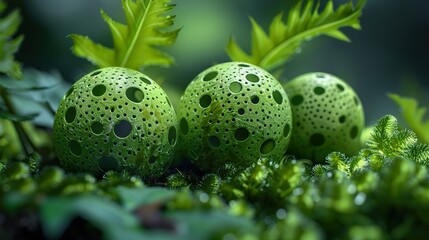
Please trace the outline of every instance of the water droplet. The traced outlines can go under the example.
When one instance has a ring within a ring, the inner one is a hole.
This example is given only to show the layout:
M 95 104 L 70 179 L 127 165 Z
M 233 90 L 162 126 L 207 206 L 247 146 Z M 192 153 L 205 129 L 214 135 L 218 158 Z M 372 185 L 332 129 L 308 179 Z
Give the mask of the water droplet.
M 366 198 L 366 197 L 365 193 L 361 192 L 359 193 L 358 193 L 354 199 L 354 203 L 357 205 L 361 205 L 365 202 Z
M 288 213 L 284 210 L 286 209 L 281 208 L 277 210 L 276 213 L 276 217 L 281 220 L 281 219 L 285 219 L 287 214 Z
M 302 188 L 295 188 L 293 191 L 293 195 L 298 196 L 302 194 L 304 193 L 302 192 L 304 192 Z
M 348 186 L 347 191 L 349 194 L 353 194 L 356 193 L 357 189 L 355 185 L 353 184 L 352 184 Z
M 206 193 L 204 192 L 200 194 L 199 197 L 200 202 L 205 203 L 207 203 L 209 200 L 209 195 Z

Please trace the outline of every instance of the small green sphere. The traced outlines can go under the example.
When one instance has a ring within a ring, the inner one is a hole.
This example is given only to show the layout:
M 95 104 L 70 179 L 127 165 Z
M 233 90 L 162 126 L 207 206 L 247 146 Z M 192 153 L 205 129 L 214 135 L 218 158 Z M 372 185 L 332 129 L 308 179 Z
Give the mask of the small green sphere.
M 283 85 L 290 99 L 294 121 L 291 142 L 289 146 L 288 152 L 299 158 L 305 158 L 313 160 L 317 162 L 323 162 L 325 158 L 330 152 L 337 151 L 350 155 L 356 154 L 361 147 L 360 138 L 361 133 L 364 128 L 364 112 L 361 102 L 359 98 L 352 88 L 343 81 L 332 75 L 324 73 L 309 73 L 297 77 Z
M 261 157 L 270 158 L 280 160 L 285 153 L 290 139 L 292 125 L 291 110 L 288 98 L 282 86 L 274 77 L 264 70 L 251 64 L 238 62 L 227 62 L 210 67 L 199 74 L 187 87 L 181 99 L 178 113 L 180 142 L 185 153 L 197 167 L 205 171 L 214 171 L 228 164 L 237 168 L 241 168 L 249 166 Z
M 91 72 L 80 79 L 70 88 L 61 101 L 59 108 L 55 116 L 53 131 L 53 140 L 56 153 L 63 168 L 70 171 L 87 172 L 98 175 L 110 170 L 126 170 L 147 177 L 155 177 L 161 175 L 170 163 L 176 142 L 177 131 L 178 127 L 176 115 L 165 92 L 158 84 L 145 75 L 137 71 L 119 67 L 108 67 Z

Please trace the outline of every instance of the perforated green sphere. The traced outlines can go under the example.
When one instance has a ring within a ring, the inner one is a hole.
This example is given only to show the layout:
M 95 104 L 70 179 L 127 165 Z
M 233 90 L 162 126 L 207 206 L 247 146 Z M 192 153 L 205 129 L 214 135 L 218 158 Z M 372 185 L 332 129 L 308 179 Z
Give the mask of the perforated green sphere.
M 55 150 L 61 164 L 66 170 L 82 172 L 88 172 L 99 175 L 109 170 L 128 170 L 146 177 L 153 177 L 161 175 L 169 165 L 177 138 L 177 119 L 173 108 L 167 96 L 161 87 L 147 76 L 137 71 L 119 67 L 109 67 L 94 71 L 83 77 L 74 84 L 62 99 L 58 110 L 55 116 L 53 137 Z
M 350 155 L 355 154 L 360 148 L 360 136 L 364 126 L 364 112 L 360 99 L 350 86 L 335 76 L 324 73 L 309 73 L 297 77 L 283 85 L 290 99 L 294 121 L 292 136 L 288 151 L 300 158 L 305 158 L 314 160 L 321 163 L 329 153 L 333 151 L 338 151 Z
M 210 67 L 199 74 L 187 87 L 181 99 L 178 113 L 180 142 L 186 154 L 196 166 L 206 171 L 215 171 L 227 164 L 237 167 L 247 167 L 261 157 L 271 158 L 279 161 L 285 153 L 290 139 L 292 124 L 291 111 L 288 98 L 280 83 L 265 70 L 247 63 L 233 62 L 227 62 Z

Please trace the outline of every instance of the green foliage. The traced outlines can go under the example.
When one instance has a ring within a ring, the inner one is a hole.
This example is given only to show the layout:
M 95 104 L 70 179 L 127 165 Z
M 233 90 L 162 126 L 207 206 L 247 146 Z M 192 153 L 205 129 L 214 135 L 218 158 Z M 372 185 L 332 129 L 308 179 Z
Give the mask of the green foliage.
M 360 29 L 359 18 L 366 0 L 359 0 L 355 7 L 352 1 L 342 5 L 334 10 L 332 0 L 328 1 L 323 9 L 320 11 L 320 2 L 312 0 L 301 0 L 289 11 L 286 22 L 283 22 L 283 13 L 278 14 L 270 24 L 268 34 L 263 29 L 253 18 L 250 19 L 252 24 L 252 34 L 251 53 L 247 54 L 238 45 L 234 39 L 230 39 L 227 48 L 227 52 L 232 61 L 248 62 L 270 71 L 283 64 L 299 49 L 303 42 L 320 35 L 326 35 L 342 41 L 350 42 L 349 38 L 342 32 L 339 29 L 343 27 L 351 27 L 355 29 Z
M 389 94 L 388 96 L 399 106 L 402 112 L 402 116 L 408 125 L 417 135 L 420 140 L 425 143 L 429 145 L 429 120 L 425 120 L 424 117 L 426 112 L 426 108 L 418 106 L 418 102 L 415 98 L 402 97 L 396 94 Z
M 76 56 L 85 58 L 99 67 L 121 66 L 137 70 L 148 65 L 157 65 L 168 66 L 172 64 L 174 59 L 155 47 L 164 46 L 173 44 L 178 34 L 179 30 L 174 30 L 168 31 L 164 29 L 174 24 L 174 16 L 164 15 L 175 6 L 168 0 L 122 0 L 122 5 L 126 19 L 126 24 L 119 23 L 110 18 L 102 9 L 101 12 L 102 16 L 108 25 L 110 29 L 113 39 L 113 48 L 109 48 L 94 42 L 86 36 L 74 34 L 69 36 L 74 41 L 73 52 Z
M 56 238 L 77 227 L 81 236 L 89 236 L 100 232 L 106 239 L 117 239 L 125 236 L 129 239 L 141 238 L 170 239 L 174 237 L 180 239 L 188 239 L 196 236 L 201 239 L 234 237 L 238 239 L 339 239 L 362 238 L 368 239 L 421 238 L 427 234 L 426 227 L 429 223 L 425 214 L 429 209 L 428 146 L 415 140 L 415 136 L 408 130 L 399 130 L 395 117 L 387 115 L 377 122 L 365 147 L 355 156 L 347 156 L 336 151 L 327 156 L 326 163 L 311 166 L 310 162 L 300 161 L 288 156 L 279 161 L 262 157 L 243 171 L 222 177 L 212 173 L 202 176 L 191 175 L 178 171 L 165 178 L 165 185 L 171 185 L 171 189 L 150 185 L 159 183 L 143 183 L 141 179 L 125 173 L 108 172 L 99 180 L 88 174 L 66 174 L 61 168 L 54 166 L 40 168 L 40 157 L 36 154 L 23 161 L 0 165 L 0 211 L 7 221 L 17 214 L 35 213 L 43 229 L 43 236 Z M 92 227 L 81 228 L 84 223 Z M 4 225 L 0 225 L 0 230 L 5 230 Z
M 322 164 L 314 165 L 310 162 L 296 160 L 292 155 L 279 159 L 255 157 L 242 171 L 231 164 L 226 164 L 213 173 L 205 174 L 188 169 L 170 170 L 168 175 L 150 181 L 132 175 L 128 172 L 110 171 L 99 178 L 87 173 L 69 174 L 46 157 L 52 150 L 34 152 L 18 158 L 16 144 L 14 127 L 18 126 L 35 136 L 42 135 L 15 122 L 30 112 L 17 112 L 9 106 L 4 112 L 12 115 L 0 120 L 0 239 L 24 239 L 30 237 L 37 239 L 85 238 L 124 239 L 355 239 L 422 239 L 427 237 L 429 202 L 429 146 L 425 140 L 427 125 L 423 118 L 425 111 L 411 98 L 391 97 L 402 106 L 413 131 L 399 128 L 396 120 L 392 115 L 383 116 L 371 130 L 366 144 L 356 156 L 348 156 L 339 152 L 331 152 Z M 122 64 L 139 68 L 153 64 L 170 65 L 172 59 L 154 47 L 172 44 L 178 31 L 161 32 L 162 28 L 170 26 L 175 18 L 162 15 L 174 7 L 166 0 L 122 0 L 128 25 L 115 22 L 102 12 L 104 18 L 111 29 L 114 40 L 113 50 L 97 44 L 85 37 L 73 35 L 75 53 L 92 61 L 96 64 Z M 274 19 L 267 35 L 253 19 L 253 55 L 247 55 L 231 40 L 229 49 L 235 57 L 256 61 L 270 70 L 284 63 L 305 39 L 324 34 L 345 41 L 349 39 L 338 29 L 347 26 L 359 28 L 358 20 L 365 0 L 360 0 L 355 8 L 350 1 L 334 10 L 330 0 L 321 12 L 319 3 L 310 0 L 299 2 L 290 12 L 287 22 L 283 23 L 281 14 Z M 9 95 L 20 98 L 25 96 L 41 105 L 55 105 L 55 94 L 46 91 L 57 91 L 53 83 L 61 82 L 54 75 L 41 73 L 25 74 L 24 81 L 0 79 L 3 101 L 9 103 Z M 15 12 L 5 18 L 16 25 L 17 17 Z M 137 34 L 137 23 L 150 33 Z M 10 54 L 17 50 L 20 41 L 18 36 L 15 49 L 9 48 Z M 3 33 L 15 34 L 16 29 L 0 33 L 1 42 Z M 142 58 L 140 47 L 148 50 Z M 7 60 L 14 62 L 12 53 Z M 146 42 L 148 36 L 155 42 Z M 11 69 L 10 76 L 18 74 Z M 0 28 L 6 23 L 0 20 Z M 132 38 L 136 44 L 132 49 Z
M 0 19 L 0 72 L 6 74 L 12 78 L 17 79 L 21 79 L 22 77 L 21 64 L 15 61 L 14 55 L 18 50 L 23 40 L 23 36 L 21 35 L 14 37 L 16 33 L 21 22 L 21 18 L 20 14 L 18 10 L 14 10 L 6 16 Z M 5 10 L 6 4 L 0 1 L 0 15 Z

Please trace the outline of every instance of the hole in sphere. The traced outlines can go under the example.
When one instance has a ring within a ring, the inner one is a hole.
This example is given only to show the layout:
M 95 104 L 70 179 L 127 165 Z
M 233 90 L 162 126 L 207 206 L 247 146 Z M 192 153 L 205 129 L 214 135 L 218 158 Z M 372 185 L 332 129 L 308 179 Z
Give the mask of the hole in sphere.
M 75 107 L 71 107 L 67 109 L 65 115 L 65 121 L 68 123 L 72 123 L 76 117 L 76 109 Z
M 98 164 L 100 168 L 101 169 L 106 172 L 111 170 L 115 170 L 119 168 L 119 163 L 117 159 L 112 156 L 105 156 L 100 159 Z
M 350 137 L 353 139 L 357 137 L 358 133 L 358 128 L 357 126 L 353 126 L 350 130 Z
M 131 133 L 132 129 L 132 124 L 125 120 L 121 120 L 118 124 L 115 125 L 114 130 L 115 135 L 120 138 L 124 138 L 128 136 Z
M 90 74 L 90 76 L 94 76 L 98 75 L 103 71 L 99 70 L 97 71 L 96 71 Z
M 238 64 L 239 67 L 251 67 L 249 65 L 245 64 Z
M 284 137 L 287 137 L 289 134 L 291 129 L 289 123 L 287 123 L 284 128 L 284 132 L 283 133 Z
M 255 104 L 259 103 L 259 97 L 255 95 L 251 97 L 251 102 Z
M 230 91 L 233 93 L 239 93 L 242 89 L 242 85 L 238 82 L 232 82 L 229 86 Z
M 292 97 L 291 101 L 292 105 L 297 106 L 301 104 L 304 100 L 304 99 L 302 95 L 296 95 Z
M 151 81 L 145 77 L 140 77 L 140 81 L 141 80 L 145 83 L 149 85 L 151 84 Z
M 234 134 L 234 138 L 238 141 L 245 141 L 249 136 L 249 132 L 246 128 L 242 127 L 241 127 L 237 129 L 236 129 Z
M 214 72 L 211 72 L 207 74 L 203 77 L 203 81 L 209 81 L 215 78 L 218 74 L 216 71 L 212 71 Z
M 316 77 L 319 78 L 325 78 L 326 75 L 323 73 L 316 73 Z
M 208 141 L 210 145 L 211 146 L 215 148 L 219 147 L 220 145 L 220 141 L 218 137 L 214 136 L 210 136 L 208 140 Z
M 238 110 L 238 114 L 243 115 L 245 112 L 246 111 L 242 108 L 241 108 L 239 109 Z
M 341 115 L 339 118 L 339 122 L 342 123 L 344 123 L 346 120 L 346 116 L 345 115 Z
M 340 84 L 336 84 L 337 89 L 341 92 L 345 90 L 344 86 Z
M 137 103 L 141 102 L 144 98 L 144 94 L 143 91 L 138 88 L 134 87 L 131 87 L 126 90 L 126 95 L 129 100 L 133 102 Z
M 169 131 L 168 138 L 170 145 L 174 146 L 176 142 L 177 132 L 176 134 L 176 129 L 174 126 L 170 128 Z
M 71 140 L 69 143 L 70 152 L 74 155 L 80 157 L 82 153 L 82 149 L 80 143 L 75 140 Z
M 356 106 L 359 106 L 359 101 L 357 97 L 355 95 L 354 98 L 354 102 Z
M 274 90 L 276 91 L 273 91 L 273 97 L 277 104 L 281 104 L 283 102 L 283 98 L 281 94 L 278 90 Z
M 93 122 L 91 125 L 91 131 L 95 134 L 100 134 L 103 130 L 103 125 L 99 122 Z
M 247 74 L 246 77 L 247 80 L 254 83 L 258 82 L 260 80 L 258 76 L 254 74 Z
M 202 108 L 207 108 L 211 103 L 211 99 L 210 95 L 206 95 L 208 94 L 204 95 L 200 98 L 199 103 Z
M 66 98 L 70 96 L 69 95 L 74 91 L 74 86 L 72 86 L 66 93 Z
M 181 118 L 180 123 L 180 129 L 183 135 L 184 133 L 184 135 L 188 134 L 189 130 L 189 126 L 187 120 L 185 118 Z
M 313 90 L 316 95 L 321 95 L 325 93 L 325 89 L 321 87 L 315 87 L 314 90 Z
M 100 84 L 101 85 L 96 85 L 92 90 L 92 94 L 95 96 L 101 96 L 106 92 L 106 88 L 105 86 Z
M 263 154 L 267 154 L 271 152 L 275 147 L 275 141 L 273 139 L 269 139 L 265 141 L 264 141 L 261 146 L 260 149 L 260 153 Z
M 166 97 L 166 101 L 169 106 L 171 107 L 172 106 L 170 101 L 168 97 Z
M 310 136 L 310 144 L 313 146 L 317 147 L 323 145 L 325 141 L 325 139 L 323 135 L 319 133 L 315 133 Z

